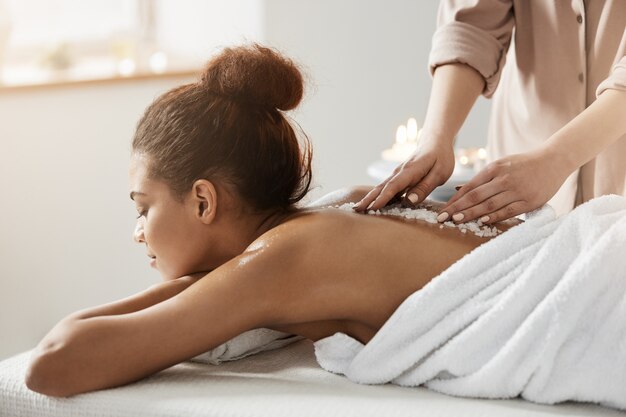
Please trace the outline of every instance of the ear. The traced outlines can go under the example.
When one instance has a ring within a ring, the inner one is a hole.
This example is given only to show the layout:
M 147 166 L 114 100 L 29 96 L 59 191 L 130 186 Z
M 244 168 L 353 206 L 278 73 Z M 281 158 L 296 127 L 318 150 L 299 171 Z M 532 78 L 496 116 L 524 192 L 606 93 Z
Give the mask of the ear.
M 217 209 L 217 190 L 214 184 L 210 181 L 204 179 L 200 179 L 195 181 L 192 187 L 191 198 L 191 205 L 194 212 L 194 216 L 204 223 L 208 224 L 212 223 L 215 218 Z

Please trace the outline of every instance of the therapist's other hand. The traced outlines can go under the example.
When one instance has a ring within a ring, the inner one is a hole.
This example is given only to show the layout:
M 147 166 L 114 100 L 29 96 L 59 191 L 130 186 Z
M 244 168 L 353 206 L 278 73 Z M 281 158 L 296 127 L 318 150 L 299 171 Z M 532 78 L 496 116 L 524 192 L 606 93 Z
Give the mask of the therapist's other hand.
M 439 222 L 451 220 L 457 223 L 479 219 L 486 224 L 493 224 L 533 210 L 542 206 L 556 193 L 567 177 L 568 173 L 562 166 L 542 150 L 519 154 L 511 155 L 490 163 L 467 183 L 463 185 L 439 212 L 438 218 Z
M 353 207 L 355 211 L 376 210 L 386 206 L 389 202 L 398 198 L 406 191 L 406 202 L 414 205 L 421 202 L 438 186 L 446 182 L 450 177 L 454 169 L 455 159 L 452 145 L 435 143 L 435 141 L 428 143 L 426 138 L 421 138 L 419 147 L 413 155 L 403 163 L 396 167 L 390 176 L 371 190 L 366 196 Z

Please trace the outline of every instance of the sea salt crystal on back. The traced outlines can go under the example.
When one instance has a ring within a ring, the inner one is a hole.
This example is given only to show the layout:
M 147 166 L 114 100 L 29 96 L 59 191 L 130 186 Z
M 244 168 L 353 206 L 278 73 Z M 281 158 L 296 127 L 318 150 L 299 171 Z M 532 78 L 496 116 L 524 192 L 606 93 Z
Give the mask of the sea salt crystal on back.
M 438 223 L 436 219 L 437 213 L 428 209 L 419 207 L 415 208 L 403 208 L 398 204 L 384 207 L 375 211 L 367 209 L 366 214 L 371 215 L 388 215 L 402 217 L 409 219 L 423 220 L 429 223 L 436 224 Z M 450 220 L 440 224 L 439 228 L 450 227 L 454 227 L 458 229 L 463 233 L 467 233 L 468 230 L 480 237 L 491 237 L 496 236 L 502 232 L 495 227 L 485 226 L 480 220 L 456 224 Z M 336 208 L 347 211 L 352 211 L 355 204 L 351 202 L 333 206 L 327 206 L 330 208 Z

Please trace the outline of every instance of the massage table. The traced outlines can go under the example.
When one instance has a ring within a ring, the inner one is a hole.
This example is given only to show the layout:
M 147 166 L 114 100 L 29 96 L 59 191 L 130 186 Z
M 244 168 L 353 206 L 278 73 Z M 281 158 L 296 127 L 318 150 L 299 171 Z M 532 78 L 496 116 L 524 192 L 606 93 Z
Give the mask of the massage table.
M 279 349 L 263 352 L 238 360 L 215 365 L 191 362 L 183 362 L 135 383 L 120 387 L 83 394 L 67 398 L 48 397 L 31 391 L 24 385 L 24 377 L 31 351 L 25 351 L 0 362 L 0 417 L 27 417 L 60 416 L 103 417 L 182 416 L 186 417 L 215 416 L 241 417 L 246 416 L 302 417 L 343 416 L 420 416 L 439 417 L 480 416 L 514 417 L 551 416 L 626 416 L 623 412 L 586 403 L 563 403 L 551 406 L 532 403 L 521 399 L 497 400 L 466 399 L 444 395 L 421 387 L 411 388 L 388 384 L 382 385 L 364 385 L 353 383 L 346 378 L 323 370 L 316 362 L 313 343 L 304 339 Z

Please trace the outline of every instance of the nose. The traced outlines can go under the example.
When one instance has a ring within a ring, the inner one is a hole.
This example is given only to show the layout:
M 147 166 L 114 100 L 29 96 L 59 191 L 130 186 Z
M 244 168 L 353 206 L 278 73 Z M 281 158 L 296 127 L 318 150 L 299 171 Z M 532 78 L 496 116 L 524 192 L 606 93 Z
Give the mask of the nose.
M 133 238 L 136 243 L 141 243 L 145 242 L 145 240 L 143 228 L 143 219 L 139 219 L 141 220 L 138 220 L 135 228 L 133 234 Z

